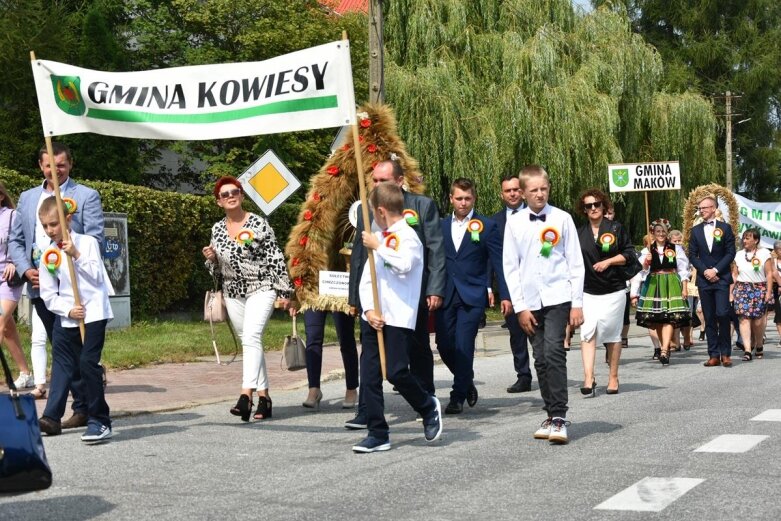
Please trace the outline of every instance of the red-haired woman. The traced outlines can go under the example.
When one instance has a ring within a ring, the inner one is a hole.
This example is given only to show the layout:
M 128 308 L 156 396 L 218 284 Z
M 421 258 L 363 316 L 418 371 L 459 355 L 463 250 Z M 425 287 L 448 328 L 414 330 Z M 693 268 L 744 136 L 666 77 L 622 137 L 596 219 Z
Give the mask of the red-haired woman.
M 283 255 L 276 241 L 274 232 L 264 217 L 243 210 L 244 191 L 240 183 L 235 177 L 225 176 L 218 180 L 213 191 L 217 204 L 225 211 L 225 217 L 213 225 L 210 244 L 203 248 L 207 268 L 221 283 L 229 318 L 242 343 L 243 355 L 243 380 L 241 393 L 238 402 L 230 411 L 233 415 L 240 416 L 243 421 L 249 421 L 252 407 L 252 393 L 258 391 L 258 406 L 253 418 L 260 420 L 272 417 L 272 402 L 269 396 L 267 370 L 263 351 L 262 338 L 267 323 L 278 300 L 282 308 L 288 308 L 292 287 Z
M 581 388 L 581 394 L 589 396 L 596 396 L 595 351 L 598 342 L 606 345 L 610 367 L 606 394 L 618 394 L 618 369 L 621 352 L 621 338 L 626 301 L 626 279 L 616 267 L 635 261 L 636 255 L 628 235 L 620 223 L 603 218 L 611 205 L 608 195 L 597 189 L 589 189 L 582 193 L 577 204 L 579 213 L 584 214 L 588 221 L 577 229 L 585 267 L 583 306 L 584 321 L 581 327 L 581 349 L 584 371 L 584 384 Z

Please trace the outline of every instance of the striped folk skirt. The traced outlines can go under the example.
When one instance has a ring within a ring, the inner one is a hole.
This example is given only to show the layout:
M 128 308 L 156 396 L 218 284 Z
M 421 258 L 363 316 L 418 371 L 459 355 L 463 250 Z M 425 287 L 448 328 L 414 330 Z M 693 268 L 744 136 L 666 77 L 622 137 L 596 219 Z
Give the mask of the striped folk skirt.
M 649 275 L 643 283 L 638 300 L 636 318 L 637 324 L 643 327 L 652 328 L 661 324 L 671 324 L 676 328 L 689 326 L 691 322 L 691 314 L 687 301 L 682 298 L 682 286 L 681 281 L 676 272 L 656 272 Z

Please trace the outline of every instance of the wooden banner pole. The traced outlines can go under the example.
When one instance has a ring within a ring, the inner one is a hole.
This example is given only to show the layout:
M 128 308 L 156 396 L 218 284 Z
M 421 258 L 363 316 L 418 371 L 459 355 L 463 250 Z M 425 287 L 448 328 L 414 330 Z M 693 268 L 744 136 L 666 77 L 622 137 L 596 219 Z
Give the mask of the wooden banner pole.
M 64 241 L 70 241 L 70 234 L 63 207 L 63 200 L 61 194 L 57 169 L 52 144 L 51 136 L 44 136 L 48 156 L 51 175 L 51 182 L 54 188 L 54 192 L 57 204 L 58 217 L 62 232 L 62 237 Z M 78 289 L 78 282 L 72 257 L 66 254 L 65 256 L 73 289 L 74 299 L 75 306 L 81 306 L 81 301 Z M 85 334 L 85 324 L 83 319 L 79 319 L 79 327 L 82 340 L 84 342 Z M 30 51 L 30 57 L 33 62 L 36 60 L 34 51 Z

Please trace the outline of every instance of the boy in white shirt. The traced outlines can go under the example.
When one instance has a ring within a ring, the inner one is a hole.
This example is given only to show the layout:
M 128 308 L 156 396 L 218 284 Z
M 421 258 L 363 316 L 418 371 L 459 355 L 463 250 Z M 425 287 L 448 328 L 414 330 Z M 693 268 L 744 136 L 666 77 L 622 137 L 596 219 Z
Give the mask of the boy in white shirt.
M 521 187 L 528 206 L 508 219 L 504 236 L 503 263 L 505 279 L 521 328 L 528 334 L 533 349 L 534 363 L 544 404 L 548 417 L 534 434 L 534 438 L 545 439 L 558 444 L 568 443 L 566 414 L 568 407 L 566 355 L 564 344 L 567 323 L 573 330 L 583 323 L 582 301 L 585 269 L 579 239 L 571 216 L 567 212 L 547 204 L 551 185 L 547 173 L 541 166 L 531 165 L 523 168 L 519 176 Z
M 430 442 L 439 438 L 442 430 L 441 405 L 437 398 L 425 391 L 420 382 L 409 370 L 408 346 L 413 340 L 423 272 L 423 247 L 416 233 L 403 219 L 404 201 L 401 189 L 393 183 L 381 183 L 370 193 L 369 200 L 377 226 L 384 231 L 378 233 L 362 232 L 362 241 L 365 247 L 373 250 L 379 299 L 379 309 L 375 306 L 370 277 L 370 266 L 365 266 L 360 280 L 359 293 L 363 314 L 361 318 L 362 350 L 360 373 L 367 414 L 368 436 L 352 448 L 356 454 L 390 450 L 389 428 L 384 416 L 383 386 L 377 332 L 382 331 L 384 336 L 387 379 L 423 419 L 425 439 Z
M 100 361 L 105 338 L 106 323 L 113 318 L 108 296 L 113 293 L 101 256 L 98 242 L 94 237 L 70 232 L 70 241 L 64 241 L 55 198 L 47 198 L 41 204 L 38 215 L 45 232 L 52 242 L 42 255 L 39 281 L 41 297 L 47 308 L 57 316 L 52 333 L 52 376 L 50 384 L 50 395 L 40 422 L 46 425 L 48 434 L 59 434 L 60 420 L 65 411 L 67 390 L 76 369 L 80 370 L 81 378 L 72 382 L 75 387 L 79 388 L 87 403 L 87 429 L 80 439 L 89 444 L 100 443 L 112 437 L 110 413 L 104 394 Z M 72 258 L 82 304 L 76 307 L 72 282 L 64 253 Z M 85 335 L 82 341 L 79 324 L 82 319 L 85 323 Z M 70 229 L 71 216 L 66 213 L 66 223 Z

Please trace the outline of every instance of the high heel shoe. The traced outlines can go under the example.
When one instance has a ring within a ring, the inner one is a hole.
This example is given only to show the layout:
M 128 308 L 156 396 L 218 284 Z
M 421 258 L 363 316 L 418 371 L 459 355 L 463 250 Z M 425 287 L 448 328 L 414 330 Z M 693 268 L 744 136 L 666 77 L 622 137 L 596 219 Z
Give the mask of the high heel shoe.
M 706 339 L 706 335 L 704 330 L 702 330 L 699 335 L 699 341 L 704 341 Z
M 595 378 L 593 378 L 592 381 L 592 386 L 590 387 L 580 387 L 580 391 L 582 395 L 586 396 L 590 395 L 591 397 L 595 397 L 596 393 L 596 386 L 597 386 Z
M 272 403 L 271 399 L 264 396 L 258 396 L 258 406 L 256 411 L 253 417 L 256 420 L 263 420 L 268 419 L 272 417 Z
M 653 353 L 652 360 L 659 360 L 661 355 L 661 349 L 659 348 L 655 348 Z
M 617 386 L 615 389 L 607 388 L 606 389 L 606 394 L 611 395 L 613 395 L 618 394 L 619 390 L 619 383 L 617 379 Z
M 669 351 L 667 350 L 662 350 L 660 356 L 659 355 L 659 360 L 662 365 L 669 365 Z
M 342 405 L 342 409 L 354 409 L 357 403 L 357 393 L 354 392 L 353 396 L 349 398 L 345 394 L 345 398 L 343 401 Z
M 235 416 L 240 416 L 242 421 L 248 422 L 253 404 L 251 398 L 245 394 L 241 394 L 238 400 L 236 405 L 230 409 L 230 413 Z
M 323 397 L 323 395 L 320 389 L 318 389 L 314 399 L 310 400 L 310 399 L 305 400 L 302 404 L 303 407 L 313 409 L 319 410 L 320 403 Z

